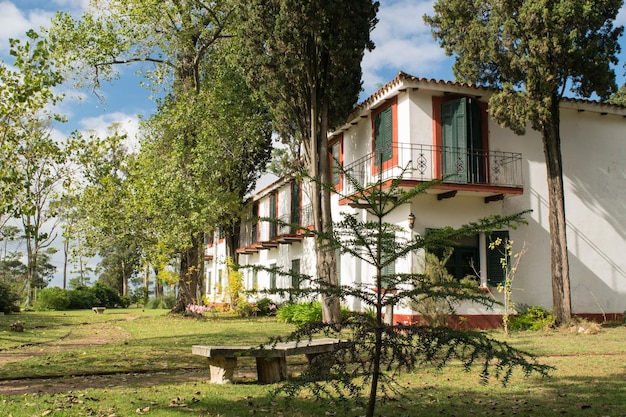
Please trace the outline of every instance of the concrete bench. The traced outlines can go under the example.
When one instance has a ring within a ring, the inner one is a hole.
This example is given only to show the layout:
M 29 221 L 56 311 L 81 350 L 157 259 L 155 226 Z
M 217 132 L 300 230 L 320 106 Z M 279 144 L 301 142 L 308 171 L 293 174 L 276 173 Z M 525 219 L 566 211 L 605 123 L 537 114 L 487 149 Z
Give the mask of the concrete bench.
M 286 379 L 288 375 L 286 356 L 302 354 L 306 355 L 310 365 L 319 365 L 319 356 L 337 350 L 343 342 L 339 339 L 325 338 L 320 339 L 285 342 L 268 345 L 263 348 L 256 346 L 206 346 L 196 345 L 192 347 L 192 354 L 208 357 L 210 372 L 210 382 L 220 384 L 232 382 L 234 371 L 237 366 L 237 356 L 255 357 L 258 377 L 258 383 L 267 384 L 278 382 Z
M 92 310 L 97 314 L 101 314 L 105 311 L 105 307 L 93 307 Z

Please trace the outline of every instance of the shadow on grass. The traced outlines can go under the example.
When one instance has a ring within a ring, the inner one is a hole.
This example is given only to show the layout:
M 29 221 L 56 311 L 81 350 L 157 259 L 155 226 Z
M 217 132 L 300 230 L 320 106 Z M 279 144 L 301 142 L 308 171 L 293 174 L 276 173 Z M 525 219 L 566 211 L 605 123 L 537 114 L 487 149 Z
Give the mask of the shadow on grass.
M 365 411 L 352 401 L 346 404 L 318 401 L 309 393 L 287 402 L 284 397 L 271 398 L 268 393 L 277 385 L 265 386 L 256 385 L 255 378 L 245 378 L 234 384 L 222 385 L 208 384 L 208 370 L 185 371 L 138 374 L 134 373 L 104 377 L 67 378 L 64 382 L 68 390 L 51 396 L 40 394 L 59 387 L 59 381 L 47 381 L 37 395 L 12 395 L 4 405 L 15 416 L 39 414 L 53 405 L 71 415 L 90 409 L 122 415 L 134 415 L 144 413 L 151 416 L 211 416 L 232 417 L 244 415 L 310 417 L 335 415 L 340 416 L 361 416 Z M 557 371 L 552 378 L 528 377 L 515 376 L 506 388 L 495 382 L 485 386 L 480 384 L 477 373 L 466 374 L 454 367 L 440 372 L 430 369 L 399 376 L 397 380 L 405 389 L 394 400 L 378 401 L 376 415 L 397 417 L 412 416 L 428 417 L 482 415 L 492 416 L 513 415 L 546 417 L 567 416 L 582 417 L 599 416 L 626 417 L 626 371 L 623 358 L 616 357 L 606 366 L 614 371 L 603 373 L 581 367 L 565 376 Z M 84 391 L 88 387 L 95 388 Z

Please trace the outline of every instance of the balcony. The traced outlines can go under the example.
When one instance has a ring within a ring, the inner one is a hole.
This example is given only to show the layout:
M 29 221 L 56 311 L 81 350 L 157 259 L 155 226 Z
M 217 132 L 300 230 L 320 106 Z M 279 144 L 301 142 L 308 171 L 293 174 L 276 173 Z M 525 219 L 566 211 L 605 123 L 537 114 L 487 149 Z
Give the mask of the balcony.
M 311 204 L 295 212 L 283 213 L 278 217 L 276 222 L 266 221 L 251 221 L 242 223 L 242 232 L 240 238 L 240 246 L 237 250 L 238 253 L 247 254 L 255 253 L 261 250 L 274 248 L 281 244 L 290 244 L 302 240 L 304 236 L 304 230 L 313 225 L 313 216 Z
M 505 194 L 521 194 L 523 190 L 522 181 L 522 155 L 518 153 L 495 151 L 482 151 L 427 145 L 395 143 L 392 161 L 383 162 L 382 173 L 374 162 L 374 154 L 370 153 L 350 164 L 344 167 L 344 171 L 354 179 L 360 187 L 366 188 L 380 179 L 384 181 L 400 177 L 405 181 L 420 182 L 442 179 L 443 183 L 432 188 L 436 190 L 445 190 L 439 195 L 454 196 L 458 190 L 478 193 L 488 199 L 498 199 Z M 345 194 L 350 196 L 359 190 L 349 181 L 343 181 L 346 185 Z

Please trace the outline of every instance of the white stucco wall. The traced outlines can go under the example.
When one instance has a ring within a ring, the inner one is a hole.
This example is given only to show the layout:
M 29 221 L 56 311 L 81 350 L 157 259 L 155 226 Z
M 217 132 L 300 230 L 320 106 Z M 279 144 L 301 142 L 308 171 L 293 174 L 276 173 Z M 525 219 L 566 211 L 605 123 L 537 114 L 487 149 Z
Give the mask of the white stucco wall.
M 566 197 L 566 210 L 573 312 L 578 313 L 620 313 L 626 310 L 626 123 L 625 117 L 588 110 L 563 109 L 561 115 L 561 131 Z M 489 120 L 489 150 L 521 153 L 523 158 L 523 195 L 506 194 L 504 201 L 484 203 L 484 194 L 471 191 L 460 192 L 453 198 L 438 201 L 434 194 L 423 195 L 390 215 L 386 220 L 406 228 L 408 214 L 413 212 L 416 217 L 413 233 L 424 233 L 425 229 L 447 226 L 456 227 L 492 214 L 511 214 L 526 210 L 533 210 L 526 217 L 529 223 L 510 231 L 510 237 L 515 242 L 514 251 L 519 251 L 524 243 L 527 249 L 515 278 L 513 298 L 516 303 L 551 307 L 550 248 L 548 217 L 548 197 L 544 157 L 540 135 L 529 129 L 526 135 L 519 137 Z M 446 86 L 439 84 L 430 89 L 423 87 L 397 89 L 398 141 L 406 143 L 433 145 L 432 95 L 441 95 Z M 256 262 L 266 266 L 275 263 L 289 268 L 292 258 L 300 257 L 302 272 L 313 274 L 315 270 L 315 252 L 312 238 L 300 242 L 246 256 L 249 263 Z M 343 129 L 343 161 L 346 166 L 372 151 L 371 113 L 362 113 Z M 371 267 L 344 255 L 340 258 L 341 284 L 368 282 L 374 274 Z M 421 255 L 398 261 L 395 270 L 404 272 L 421 265 Z M 489 313 L 482 308 L 464 304 L 458 311 L 463 314 L 478 314 Z M 333 197 L 334 219 L 339 219 L 339 210 L 353 210 L 345 206 L 339 206 L 337 197 Z M 468 94 L 487 100 L 488 92 L 466 88 Z M 259 272 L 259 287 L 269 286 L 269 277 Z M 347 300 L 347 305 L 354 309 L 363 308 L 356 300 Z M 289 199 L 280 192 L 279 198 L 280 210 Z M 564 106 L 590 108 L 589 104 L 568 103 Z M 381 106 L 390 96 L 384 96 L 379 103 L 373 102 L 372 109 Z M 306 186 L 303 186 L 303 208 L 308 202 Z M 266 204 L 261 204 L 261 215 L 268 215 Z M 463 87 L 453 86 L 454 93 L 463 93 Z M 354 210 L 364 219 L 363 209 Z M 397 310 L 402 313 L 411 313 L 406 308 Z M 502 299 L 493 288 L 494 298 Z
M 622 116 L 606 115 L 589 111 L 563 110 L 561 114 L 561 142 L 564 171 L 565 200 L 572 300 L 572 310 L 577 313 L 620 313 L 626 310 L 626 203 L 626 121 Z M 506 141 L 524 155 L 524 195 L 506 200 L 505 211 L 510 212 L 526 208 L 534 210 L 529 216 L 529 225 L 521 228 L 512 236 L 520 242 L 525 242 L 530 246 L 517 276 L 517 283 L 524 291 L 519 291 L 518 298 L 528 304 L 539 304 L 549 308 L 552 304 L 550 273 L 549 212 L 545 164 L 540 135 L 530 130 L 525 137 L 507 136 Z

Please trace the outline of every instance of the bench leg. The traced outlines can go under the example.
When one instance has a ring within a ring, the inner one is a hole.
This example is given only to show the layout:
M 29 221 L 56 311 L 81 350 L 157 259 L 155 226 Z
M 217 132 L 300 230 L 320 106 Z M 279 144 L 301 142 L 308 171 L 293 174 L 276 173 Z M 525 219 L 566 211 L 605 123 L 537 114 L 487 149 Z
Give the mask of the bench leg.
M 210 377 L 210 382 L 213 383 L 220 384 L 229 383 L 233 382 L 233 377 L 234 371 L 237 365 L 237 358 L 233 357 L 220 357 L 216 358 L 208 358 L 209 363 Z
M 257 357 L 256 360 L 257 367 L 258 381 L 261 384 L 269 384 L 278 382 L 287 379 L 287 367 L 286 358 L 282 357 L 274 358 L 269 358 Z

